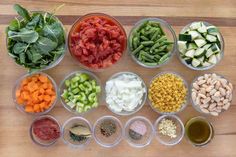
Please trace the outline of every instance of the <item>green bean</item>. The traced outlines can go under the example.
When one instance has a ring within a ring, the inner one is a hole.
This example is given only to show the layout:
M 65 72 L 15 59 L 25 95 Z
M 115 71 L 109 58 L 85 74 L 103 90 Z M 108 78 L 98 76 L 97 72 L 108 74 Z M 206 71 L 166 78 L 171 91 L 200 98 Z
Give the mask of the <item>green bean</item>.
M 144 41 L 140 43 L 145 46 L 153 45 L 155 43 L 152 41 Z
M 154 62 L 152 63 L 144 62 L 145 65 L 150 66 L 155 66 L 159 64 Z
M 166 54 L 160 58 L 159 62 L 157 63 L 161 64 L 165 62 L 169 57 L 169 53 Z
M 137 37 L 134 37 L 133 40 L 133 47 L 135 50 L 138 46 L 138 44 L 139 42 Z
M 139 31 L 147 26 L 147 25 L 149 21 L 146 21 L 144 22 L 138 27 L 137 31 Z
M 140 38 L 145 41 L 149 41 L 150 40 L 146 37 L 142 35 L 141 34 Z
M 140 54 L 143 54 L 141 55 L 145 56 L 151 59 L 154 59 L 154 56 L 149 54 L 146 52 L 142 50 L 141 49 Z
M 133 53 L 135 56 L 137 52 L 138 53 L 143 47 L 144 49 L 144 45 L 141 45 L 135 49 L 132 53 Z

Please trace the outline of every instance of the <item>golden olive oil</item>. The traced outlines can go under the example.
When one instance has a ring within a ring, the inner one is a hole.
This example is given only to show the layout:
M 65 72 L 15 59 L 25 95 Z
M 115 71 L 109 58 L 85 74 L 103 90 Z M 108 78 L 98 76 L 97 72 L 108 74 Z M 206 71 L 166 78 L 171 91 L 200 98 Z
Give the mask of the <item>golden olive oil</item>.
M 207 122 L 204 118 L 196 117 L 188 121 L 185 127 L 187 136 L 190 141 L 191 142 L 195 145 L 202 145 L 207 144 L 210 139 L 211 139 L 212 133 L 212 128 L 209 122 Z

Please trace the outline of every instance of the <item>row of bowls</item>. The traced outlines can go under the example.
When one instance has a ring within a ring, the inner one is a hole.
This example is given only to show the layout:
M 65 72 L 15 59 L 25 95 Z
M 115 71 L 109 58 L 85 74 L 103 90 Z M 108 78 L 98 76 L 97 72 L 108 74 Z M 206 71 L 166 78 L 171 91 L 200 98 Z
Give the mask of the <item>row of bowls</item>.
M 96 81 L 98 85 L 102 88 L 102 92 L 98 95 L 99 101 L 98 99 L 98 103 L 101 103 L 103 98 L 103 89 L 104 89 L 101 82 L 97 76 L 91 72 L 87 71 L 76 71 L 74 72 L 73 72 L 68 75 L 61 81 L 59 89 L 58 88 L 56 83 L 55 82 L 52 77 L 51 77 L 47 74 L 42 72 L 38 72 L 39 74 L 47 76 L 51 81 L 57 94 L 57 98 L 51 106 L 51 107 L 46 110 L 42 112 L 36 113 L 29 113 L 37 116 L 38 115 L 42 115 L 48 113 L 55 105 L 57 101 L 58 97 L 60 97 L 61 102 L 64 107 L 65 108 L 72 113 L 77 114 L 84 114 L 89 112 L 94 109 L 91 109 L 85 112 L 81 113 L 76 112 L 76 111 L 68 106 L 61 96 L 60 96 L 65 88 L 64 84 L 67 79 L 72 77 L 77 73 L 85 73 L 87 74 Z M 175 112 L 161 112 L 157 109 L 153 107 L 152 107 L 152 103 L 148 98 L 148 102 L 150 106 L 151 106 L 154 111 L 160 114 L 167 114 L 165 115 L 172 114 L 176 114 L 184 110 L 186 107 L 188 103 L 189 97 L 190 96 L 192 106 L 199 112 L 205 114 L 207 114 L 201 111 L 199 106 L 195 104 L 195 103 L 192 99 L 190 92 L 191 92 L 193 87 L 192 84 L 201 76 L 196 77 L 191 84 L 191 87 L 189 88 L 187 83 L 184 78 L 180 75 L 174 72 L 162 72 L 153 77 L 151 81 L 155 78 L 163 74 L 168 73 L 174 74 L 182 79 L 185 85 L 186 89 L 188 89 L 188 93 L 187 94 L 185 103 L 184 103 L 179 111 Z M 23 112 L 25 112 L 24 108 L 25 107 L 17 103 L 15 94 L 20 85 L 22 80 L 32 75 L 36 74 L 38 73 L 33 73 L 35 74 L 27 74 L 23 76 L 18 80 L 17 81 L 14 87 L 12 92 L 13 100 L 16 105 L 17 109 L 18 109 Z M 133 111 L 128 112 L 124 111 L 120 112 L 116 112 L 111 109 L 107 103 L 106 104 L 109 110 L 118 115 L 130 115 L 135 113 L 139 111 L 145 103 L 147 98 L 147 91 L 142 98 L 142 103 L 136 107 Z M 125 74 L 131 74 L 135 75 L 140 78 L 143 82 L 144 88 L 147 89 L 147 88 L 144 82 L 141 78 L 140 76 L 131 72 L 119 72 L 110 77 L 109 80 L 111 79 L 115 76 Z M 223 76 L 219 75 L 220 76 L 223 78 Z
M 82 117 L 72 117 L 65 122 L 60 130 L 61 130 L 61 136 L 64 142 L 70 146 L 76 148 L 82 148 L 89 144 L 92 138 L 93 137 L 98 144 L 104 147 L 113 147 L 119 144 L 123 138 L 133 147 L 141 148 L 146 146 L 150 144 L 154 136 L 156 136 L 156 138 L 160 143 L 164 145 L 171 146 L 178 144 L 183 139 L 185 132 L 185 128 L 183 123 L 180 118 L 174 115 L 161 115 L 156 121 L 153 125 L 146 117 L 140 116 L 133 117 L 127 121 L 123 128 L 122 124 L 119 119 L 113 116 L 104 116 L 99 118 L 95 123 L 93 127 L 89 121 Z M 68 137 L 68 132 L 67 127 L 75 124 L 82 124 L 89 128 L 92 134 L 92 136 L 86 142 L 79 144 L 71 143 Z M 147 128 L 147 132 L 146 133 L 141 140 L 134 140 L 129 137 L 129 128 L 132 123 L 137 120 L 144 122 Z M 169 119 L 173 121 L 176 125 L 176 132 L 177 138 L 168 138 L 160 133 L 158 130 L 158 124 L 164 119 Z M 110 137 L 104 137 L 101 133 L 99 129 L 99 124 L 105 120 L 111 120 L 115 122 L 117 127 L 115 134 Z M 30 128 L 30 136 L 33 142 L 41 146 L 47 147 L 53 145 L 57 140 L 52 141 L 49 143 L 44 143 L 34 138 L 32 131 Z M 31 125 L 31 129 L 33 123 L 37 120 L 44 118 L 49 118 L 57 122 L 60 127 L 59 123 L 52 115 L 43 115 L 36 118 Z
M 170 24 L 163 20 L 158 18 L 146 18 L 137 22 L 132 29 L 129 34 L 128 39 L 129 39 L 133 31 L 138 27 L 144 22 L 149 20 L 158 22 L 163 29 L 166 33 L 167 36 L 174 44 L 170 52 L 171 55 L 172 56 L 163 63 L 159 65 L 155 66 L 148 66 L 140 62 L 131 52 L 130 44 L 128 42 L 127 44 L 128 50 L 133 60 L 138 64 L 144 67 L 149 68 L 155 68 L 160 67 L 163 65 L 167 64 L 170 60 L 175 52 L 177 52 L 178 57 L 183 64 L 189 68 L 195 70 L 207 70 L 211 68 L 216 65 L 216 64 L 203 68 L 197 67 L 193 67 L 185 62 L 181 57 L 179 52 L 178 49 L 177 38 L 175 32 L 172 28 Z M 113 17 L 112 16 L 101 13 L 91 13 L 86 15 L 85 15 L 75 21 L 76 22 L 72 25 L 71 29 L 75 27 L 75 25 L 81 21 L 84 17 L 100 15 L 100 16 L 104 16 L 117 22 L 123 31 L 124 29 L 118 20 L 117 20 Z M 88 70 L 99 72 L 100 71 L 105 69 L 95 69 L 87 67 L 82 64 L 77 60 L 69 49 L 70 54 L 79 65 Z M 58 64 L 60 63 L 60 62 L 63 58 L 65 53 L 60 57 L 59 56 L 58 60 L 52 63 L 48 66 L 40 70 L 46 70 L 52 68 Z M 220 44 L 221 44 L 221 59 L 223 58 L 224 46 L 224 41 L 222 36 L 220 33 L 220 36 L 222 40 Z M 189 27 L 190 24 L 189 24 L 183 28 L 181 32 Z M 203 22 L 208 26 L 212 26 L 213 25 L 207 22 Z M 71 34 L 71 30 L 70 30 L 68 34 L 69 35 Z M 219 59 L 217 63 L 220 61 Z M 68 37 L 67 41 L 69 39 Z M 127 49 L 123 50 L 126 51 L 126 50 Z M 67 45 L 68 47 L 68 42 Z

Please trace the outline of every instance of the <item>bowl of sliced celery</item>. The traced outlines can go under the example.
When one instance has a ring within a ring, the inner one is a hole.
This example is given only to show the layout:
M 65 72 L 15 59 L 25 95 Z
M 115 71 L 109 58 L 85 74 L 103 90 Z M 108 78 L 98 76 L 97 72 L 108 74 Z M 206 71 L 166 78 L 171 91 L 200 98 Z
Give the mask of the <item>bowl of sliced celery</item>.
M 90 72 L 86 71 L 75 71 L 66 76 L 61 82 L 60 85 L 59 92 L 62 104 L 67 110 L 75 114 L 83 114 L 94 109 L 98 106 L 101 99 L 101 83 L 98 77 L 94 74 Z
M 182 29 L 179 35 L 178 45 L 178 49 L 177 53 L 181 62 L 189 68 L 195 70 L 207 70 L 213 67 L 217 64 L 222 60 L 224 53 L 224 40 L 222 35 L 217 27 L 207 22 L 199 21 L 198 22 L 194 22 L 189 24 Z

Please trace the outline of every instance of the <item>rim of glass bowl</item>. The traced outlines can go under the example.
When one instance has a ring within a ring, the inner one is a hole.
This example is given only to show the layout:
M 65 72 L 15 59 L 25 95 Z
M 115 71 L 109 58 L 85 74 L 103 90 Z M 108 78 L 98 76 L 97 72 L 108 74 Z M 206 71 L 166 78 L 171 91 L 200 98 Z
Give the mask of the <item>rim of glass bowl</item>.
M 193 70 L 200 71 L 208 70 L 214 67 L 215 66 L 223 59 L 224 55 L 224 49 L 225 45 L 224 43 L 224 39 L 220 31 L 219 30 L 219 35 L 221 39 L 220 41 L 221 47 L 221 52 L 220 50 L 221 56 L 221 57 L 217 62 L 217 63 L 210 66 L 204 67 L 194 67 L 189 64 L 188 64 L 184 61 L 185 60 L 181 58 L 180 52 L 178 48 L 178 43 L 177 46 L 177 55 L 182 64 L 183 64 L 187 67 Z M 210 26 L 216 26 L 212 24 L 205 21 L 195 21 L 191 23 L 190 23 L 185 26 L 184 27 L 180 32 L 181 33 L 187 30 L 192 23 L 197 22 L 203 22 L 205 25 Z
M 205 74 L 215 74 L 221 78 L 223 78 L 227 80 L 229 83 L 230 81 L 222 75 L 219 74 L 214 72 L 208 72 L 204 73 L 195 77 L 191 83 L 190 88 L 190 92 L 189 96 L 190 96 L 191 103 L 194 109 L 198 112 L 204 115 L 207 115 L 214 116 L 209 113 L 205 113 L 201 111 L 200 107 L 197 106 L 199 105 L 196 105 L 192 98 L 192 95 L 193 83 L 197 81 L 198 78 L 202 76 L 204 77 Z M 226 111 L 228 110 L 222 110 L 219 114 L 219 115 Z M 234 93 L 234 89 L 233 88 L 232 94 Z M 232 99 L 230 102 L 231 105 L 232 101 Z
M 93 128 L 93 136 L 96 142 L 100 145 L 104 147 L 109 148 L 117 146 L 121 141 L 123 137 L 123 132 L 122 134 L 123 127 L 121 121 L 117 118 L 113 116 L 107 115 L 102 117 L 101 117 L 98 119 L 97 120 L 94 125 Z M 118 123 L 118 125 L 119 125 L 121 129 L 120 136 L 115 140 L 113 144 L 106 144 L 99 140 L 96 135 L 95 133 L 96 131 L 95 132 L 96 127 L 99 123 L 100 122 L 104 120 L 106 120 L 107 119 L 111 119 Z
M 57 16 L 45 11 L 30 11 L 30 14 L 35 13 L 40 13 L 44 14 L 46 13 L 50 15 L 59 23 L 60 23 L 60 24 L 63 29 L 64 38 L 65 42 L 64 51 L 62 55 L 61 53 L 61 55 L 56 61 L 52 62 L 48 65 L 42 68 L 36 70 L 36 72 L 40 72 L 51 69 L 52 68 L 58 65 L 63 59 L 67 51 L 67 38 L 65 28 L 63 24 L 57 17 Z M 9 56 L 10 56 L 11 60 L 13 60 L 15 64 L 19 66 L 20 67 L 24 67 L 22 68 L 27 69 L 28 73 L 32 73 L 34 72 L 30 72 L 30 69 L 19 64 L 15 62 L 15 60 L 9 55 L 10 52 L 8 48 L 7 49 L 8 55 Z M 9 47 L 8 46 L 8 38 L 6 34 L 6 47 Z M 20 18 L 20 16 L 15 16 L 18 17 Z
M 185 132 L 185 137 L 190 144 L 196 147 L 203 147 L 210 143 L 214 137 L 215 133 L 214 128 L 212 124 L 206 117 L 200 116 L 195 116 L 197 117 L 193 117 L 187 120 L 186 124 L 185 122 L 185 127 L 184 126 Z M 192 120 L 193 120 L 195 119 L 201 119 L 205 122 L 207 123 L 210 128 L 211 135 L 206 142 L 205 142 L 201 144 L 194 144 L 194 143 L 190 141 L 189 137 L 188 137 L 186 132 L 186 128 L 185 128 L 187 124 Z
M 64 143 L 72 147 L 73 148 L 83 148 L 87 146 L 91 141 L 93 137 L 93 132 L 91 123 L 86 119 L 80 116 L 75 116 L 73 117 L 72 117 L 65 121 L 62 127 L 61 136 L 63 140 Z M 88 139 L 87 140 L 84 144 L 79 145 L 73 144 L 69 142 L 67 142 L 69 141 L 65 139 L 64 134 L 66 125 L 70 123 L 72 120 L 76 120 L 85 122 L 89 128 L 91 132 L 91 137 Z
M 68 50 L 75 63 L 84 69 L 89 70 L 87 71 L 98 72 L 102 72 L 107 69 L 111 68 L 112 66 L 116 64 L 123 59 L 124 56 L 127 50 L 127 35 L 125 30 L 120 22 L 114 17 L 110 15 L 103 13 L 93 12 L 95 13 L 89 13 L 82 16 L 75 20 L 75 21 L 72 25 L 68 33 L 67 40 L 67 44 Z M 73 53 L 70 49 L 70 38 L 69 36 L 71 35 L 72 31 L 77 25 L 79 23 L 85 19 L 89 17 L 96 16 L 102 16 L 110 19 L 119 27 L 124 34 L 125 37 L 124 48 L 123 52 L 120 58 L 116 62 L 109 66 L 104 68 L 92 68 L 87 66 L 82 63 L 77 59 L 76 58 Z
M 30 126 L 30 127 L 29 131 L 30 137 L 33 142 L 34 143 L 40 146 L 44 147 L 48 147 L 54 145 L 61 137 L 61 126 L 59 122 L 56 118 L 51 115 L 43 115 L 36 117 L 32 122 Z M 38 120 L 42 119 L 44 118 L 48 118 L 56 122 L 59 127 L 60 132 L 60 136 L 56 139 L 50 143 L 48 144 L 43 144 L 39 142 L 34 138 L 33 133 L 33 127 L 32 127 L 34 123 Z
M 143 107 L 146 102 L 147 98 L 147 93 L 148 93 L 146 84 L 145 83 L 143 79 L 138 75 L 132 72 L 126 71 L 122 71 L 124 72 L 119 72 L 112 75 L 106 82 L 107 82 L 121 75 L 126 74 L 130 74 L 135 76 L 141 80 L 143 85 L 143 88 L 145 88 L 145 92 L 146 91 L 143 96 L 142 99 L 142 103 L 136 107 L 134 111 L 126 113 L 122 113 L 124 112 L 128 112 L 127 111 L 123 111 L 123 110 L 120 112 L 116 112 L 111 109 L 109 104 L 106 101 L 105 99 L 105 101 L 107 108 L 113 113 L 117 115 L 124 116 L 128 116 L 133 114 L 137 112 Z M 106 90 L 104 92 L 105 98 L 106 100 L 107 95 Z M 106 89 L 106 85 L 105 83 L 104 89 Z
M 58 88 L 56 83 L 52 77 L 47 74 L 43 72 L 35 72 L 33 73 L 27 73 L 23 75 L 18 79 L 17 80 L 12 90 L 12 98 L 15 105 L 17 109 L 23 113 L 30 115 L 37 116 L 46 114 L 52 110 L 56 104 L 58 99 Z M 52 82 L 56 96 L 56 98 L 50 107 L 46 110 L 42 112 L 35 113 L 31 113 L 25 112 L 24 107 L 22 105 L 18 104 L 16 98 L 16 94 L 15 94 L 17 89 L 18 89 L 22 81 L 23 80 L 28 77 L 35 75 L 36 75 L 39 74 L 49 77 L 47 78 Z
M 130 146 L 137 148 L 142 148 L 147 146 L 151 143 L 154 136 L 154 129 L 152 124 L 150 120 L 143 116 L 137 116 L 130 118 L 126 123 L 124 128 L 123 131 L 123 135 Z M 144 144 L 135 144 L 130 141 L 126 135 L 126 130 L 129 125 L 130 127 L 131 122 L 135 121 L 138 120 L 145 121 L 146 123 L 147 124 L 148 124 L 151 130 L 151 132 L 149 136 L 148 141 Z
M 156 138 L 158 141 L 159 142 L 164 145 L 169 146 L 173 146 L 179 143 L 180 143 L 183 138 L 185 133 L 185 129 L 184 125 L 182 121 L 178 116 L 174 115 L 163 115 L 159 117 L 158 118 L 155 122 L 154 127 Z M 162 119 L 170 117 L 172 119 L 176 119 L 180 125 L 181 127 L 181 135 L 179 139 L 180 140 L 178 140 L 175 142 L 171 143 L 167 143 L 162 140 L 161 139 L 158 135 L 157 133 L 158 131 L 158 125 Z
M 162 115 L 170 115 L 177 114 L 181 112 L 187 107 L 189 100 L 189 87 L 187 82 L 184 78 L 183 76 L 176 72 L 168 71 L 164 71 L 166 72 L 161 72 L 155 75 L 151 80 L 149 84 L 149 89 L 150 87 L 150 86 L 154 79 L 164 74 L 173 74 L 178 77 L 182 80 L 184 84 L 186 89 L 187 89 L 187 94 L 185 100 L 185 102 L 180 109 L 181 110 L 179 110 L 175 112 L 162 112 L 152 106 L 152 103 L 150 99 L 148 97 L 148 103 L 151 107 L 153 110 L 154 111 Z M 149 91 L 148 94 L 149 96 Z
M 64 86 L 65 81 L 73 76 L 78 73 L 84 73 L 90 76 L 90 78 L 94 79 L 96 81 L 97 85 L 99 85 L 101 87 L 101 91 L 98 95 L 97 93 L 98 99 L 98 104 L 99 106 L 101 102 L 103 97 L 103 89 L 102 84 L 99 78 L 93 73 L 89 71 L 83 70 L 77 70 L 79 71 L 74 71 L 66 75 L 62 81 L 60 83 L 58 91 L 58 97 L 60 97 L 60 99 L 61 103 L 66 110 L 76 115 L 84 115 L 92 111 L 98 107 L 96 107 L 91 109 L 85 112 L 79 113 L 73 109 L 70 108 L 61 96 L 62 93 L 65 88 L 63 88 Z
M 128 37 L 127 42 L 128 42 L 127 46 L 128 48 L 129 54 L 133 60 L 134 61 L 138 64 L 142 66 L 142 67 L 149 68 L 157 68 L 165 65 L 172 59 L 174 54 L 177 49 L 177 38 L 175 32 L 171 26 L 170 24 L 163 20 L 159 18 L 146 18 L 142 19 L 135 23 L 135 24 L 131 30 Z M 169 59 L 167 59 L 164 63 L 154 66 L 149 66 L 143 63 L 136 58 L 132 53 L 129 41 L 131 36 L 131 35 L 136 28 L 140 26 L 143 22 L 145 22 L 146 21 L 156 21 L 160 23 L 162 24 L 160 25 L 164 25 L 171 34 L 173 39 L 174 45 L 173 43 L 173 47 L 171 51 L 168 52 L 170 52 L 170 56 Z

